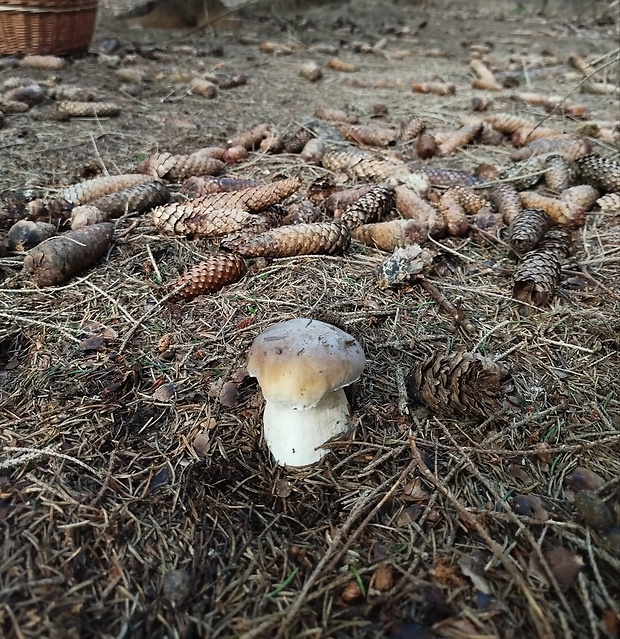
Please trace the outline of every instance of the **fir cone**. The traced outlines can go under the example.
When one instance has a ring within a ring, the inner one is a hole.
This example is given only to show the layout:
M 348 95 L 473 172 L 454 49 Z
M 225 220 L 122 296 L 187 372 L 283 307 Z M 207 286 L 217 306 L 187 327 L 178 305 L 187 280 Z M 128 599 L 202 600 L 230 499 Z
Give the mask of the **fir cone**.
M 498 174 L 498 179 L 503 180 L 510 180 L 510 183 L 518 190 L 524 190 L 529 189 L 536 185 L 543 177 L 544 173 L 544 158 L 539 156 L 534 156 L 503 168 Z
M 351 140 L 362 146 L 389 146 L 395 144 L 398 138 L 398 133 L 392 128 L 363 125 L 344 124 L 339 127 L 342 134 L 346 139 Z
M 525 208 L 542 209 L 558 225 L 574 228 L 582 226 L 585 220 L 585 212 L 583 208 L 572 203 L 560 200 L 556 198 L 548 197 L 532 191 L 524 191 L 519 194 L 522 203 Z
M 378 221 L 390 211 L 394 203 L 394 188 L 390 187 L 377 186 L 373 188 L 344 210 L 340 219 L 342 223 L 351 229 L 366 223 Z
M 432 187 L 449 187 L 459 185 L 471 187 L 483 184 L 484 180 L 459 170 L 435 167 L 430 167 L 417 164 L 410 164 L 409 167 L 412 171 L 424 174 L 429 180 Z
M 313 223 L 319 221 L 321 217 L 321 211 L 309 200 L 302 200 L 290 205 L 287 212 L 282 218 L 281 223 L 285 225 L 304 223 Z
M 439 210 L 445 221 L 448 235 L 456 237 L 462 237 L 468 234 L 469 228 L 469 221 L 465 210 L 456 197 L 450 189 L 440 197 L 439 206 Z
M 55 225 L 45 222 L 36 222 L 25 220 L 20 220 L 11 226 L 7 234 L 8 249 L 11 251 L 21 252 L 29 250 L 56 234 L 57 230 Z
M 587 212 L 593 207 L 600 195 L 596 188 L 587 184 L 581 184 L 581 185 L 570 187 L 565 190 L 560 194 L 559 199 L 567 203 L 571 208 L 581 208 Z
M 271 129 L 270 125 L 266 123 L 261 123 L 252 128 L 251 130 L 243 132 L 234 137 L 228 141 L 228 147 L 239 146 L 246 148 L 249 152 L 250 151 L 257 147 L 268 134 L 270 133 Z
M 137 171 L 148 174 L 161 179 L 165 179 L 171 181 L 176 181 L 193 176 L 210 175 L 216 175 L 222 172 L 225 165 L 223 161 L 199 151 L 189 155 L 174 155 L 165 152 L 152 155 L 144 162 L 135 167 Z
M 556 193 L 561 193 L 570 187 L 572 180 L 571 170 L 569 162 L 563 155 L 556 154 L 552 154 L 545 157 L 545 164 L 546 172 L 544 178 L 546 187 Z
M 479 192 L 477 192 L 470 188 L 462 185 L 455 185 L 448 189 L 445 194 L 449 194 L 460 204 L 467 214 L 473 215 L 484 207 L 489 206 L 488 200 Z
M 609 213 L 611 214 L 620 213 L 620 193 L 611 193 L 599 198 L 596 203 L 604 213 Z
M 225 235 L 243 229 L 259 222 L 260 218 L 242 209 L 228 208 L 207 208 L 199 207 L 191 204 L 171 204 L 156 208 L 153 212 L 153 221 L 156 227 L 165 232 L 184 235 L 194 235 L 200 237 L 215 237 Z
M 361 242 L 367 245 L 372 246 L 384 251 L 392 252 L 394 249 L 399 248 L 412 244 L 422 244 L 427 238 L 427 230 L 414 220 L 396 219 L 388 221 L 370 224 L 366 224 L 353 228 L 351 231 L 352 238 Z
M 314 138 L 307 142 L 300 153 L 301 159 L 308 163 L 318 165 L 322 164 L 322 159 L 326 151 L 326 146 L 322 139 Z
M 435 355 L 429 359 L 417 365 L 405 379 L 409 398 L 417 403 L 424 403 L 432 410 L 440 413 L 449 414 L 453 413 L 483 417 L 490 417 L 499 411 L 499 399 L 504 373 L 494 361 L 477 353 L 459 352 Z
M 519 301 L 536 306 L 548 306 L 554 298 L 560 280 L 562 260 L 570 253 L 570 233 L 565 229 L 555 228 L 550 230 L 537 248 L 525 254 L 519 264 L 514 274 L 513 297 Z
M 253 237 L 239 237 L 222 243 L 222 248 L 232 251 L 246 257 L 259 257 L 272 258 L 316 254 L 332 254 L 341 253 L 349 248 L 351 237 L 349 229 L 342 224 L 331 222 L 292 225 L 279 227 Z
M 508 242 L 515 251 L 519 253 L 525 253 L 535 248 L 540 242 L 552 224 L 551 220 L 545 212 L 539 209 L 524 209 L 514 218 L 508 229 L 507 236 Z
M 343 173 L 352 179 L 380 182 L 386 182 L 393 185 L 398 184 L 405 184 L 419 193 L 427 192 L 429 186 L 428 179 L 418 172 L 410 172 L 405 163 L 395 160 L 380 160 L 369 154 L 359 150 L 327 151 L 323 157 L 322 164 L 327 169 L 339 173 Z
M 57 103 L 57 111 L 62 115 L 73 117 L 109 117 L 118 116 L 121 110 L 120 106 L 113 103 L 85 101 L 61 101 Z
M 466 124 L 456 131 L 452 132 L 439 146 L 439 151 L 441 155 L 448 155 L 453 154 L 459 149 L 474 141 L 478 136 L 482 129 L 482 121 L 478 121 Z
M 522 148 L 513 152 L 510 157 L 515 161 L 524 160 L 534 156 L 552 154 L 560 154 L 569 160 L 574 161 L 581 157 L 591 153 L 591 147 L 588 140 L 578 135 L 563 134 L 550 138 L 543 138 L 532 141 Z
M 181 188 L 181 193 L 185 194 L 193 198 L 224 192 L 238 191 L 244 189 L 255 187 L 261 185 L 257 180 L 223 177 L 206 177 L 194 176 L 186 179 Z
M 32 249 L 24 259 L 24 270 L 33 275 L 36 282 L 39 286 L 51 286 L 60 284 L 89 267 L 107 252 L 112 240 L 114 228 L 112 223 L 104 223 L 70 231 L 62 236 L 53 237 Z
M 40 199 L 36 199 L 29 202 L 26 206 L 26 212 L 28 217 L 34 220 L 49 221 L 53 222 L 66 220 L 69 216 L 73 208 L 72 204 L 63 198 Z
M 438 152 L 438 147 L 437 142 L 434 136 L 427 132 L 423 132 L 417 137 L 415 150 L 417 157 L 424 160 L 435 156 Z
M 620 192 L 620 161 L 609 158 L 605 158 L 595 155 L 587 155 L 581 158 L 577 162 L 581 179 L 588 184 L 607 192 Z
M 95 206 L 87 204 L 77 206 L 72 210 L 71 217 L 71 221 L 70 225 L 73 230 L 108 221 L 110 219 L 108 214 L 103 212 Z
M 67 187 L 60 192 L 61 197 L 75 205 L 85 204 L 99 198 L 114 192 L 124 190 L 140 184 L 145 184 L 153 181 L 153 177 L 140 174 L 120 174 L 122 175 L 107 176 L 95 178 L 79 183 Z
M 436 238 L 442 238 L 446 233 L 446 221 L 441 213 L 419 195 L 407 187 L 401 185 L 395 188 L 395 206 L 402 217 L 406 219 L 414 220 L 421 226 L 426 229 L 430 236 Z
M 533 127 L 536 125 L 530 120 L 513 114 L 505 113 L 497 113 L 485 117 L 485 122 L 489 123 L 495 129 L 503 133 L 512 133 L 523 127 Z
M 491 187 L 489 191 L 489 197 L 502 217 L 505 223 L 509 225 L 523 209 L 523 205 L 519 194 L 513 185 L 509 183 L 499 183 Z
M 379 288 L 385 288 L 402 284 L 423 275 L 430 265 L 432 261 L 432 256 L 430 252 L 416 244 L 412 244 L 399 248 L 395 249 L 393 253 L 382 262 L 378 270 L 377 277 L 377 284 Z
M 170 200 L 171 195 L 167 187 L 161 181 L 152 181 L 144 184 L 139 184 L 120 191 L 113 192 L 94 200 L 90 201 L 89 204 L 96 207 L 103 212 L 107 214 L 110 218 L 118 216 L 128 212 L 137 212 L 141 213 L 147 211 L 156 206 L 162 205 L 166 203 Z
M 194 266 L 176 280 L 175 287 L 184 286 L 178 295 L 183 298 L 189 299 L 205 293 L 214 292 L 229 284 L 239 281 L 247 271 L 247 265 L 241 256 L 233 254 L 217 253 Z
M 301 152 L 310 140 L 315 139 L 315 135 L 307 128 L 299 126 L 293 131 L 285 136 L 283 140 L 283 152 L 287 153 L 296 154 Z
M 401 139 L 405 141 L 414 140 L 421 133 L 425 130 L 427 125 L 425 121 L 421 118 L 417 117 L 412 117 L 410 120 L 403 124 L 401 132 Z

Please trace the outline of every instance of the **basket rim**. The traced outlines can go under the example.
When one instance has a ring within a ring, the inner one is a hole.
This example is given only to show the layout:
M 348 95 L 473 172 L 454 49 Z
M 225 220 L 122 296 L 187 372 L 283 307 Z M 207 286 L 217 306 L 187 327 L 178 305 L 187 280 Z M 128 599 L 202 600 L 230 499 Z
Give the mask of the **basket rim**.
M 78 0 L 34 0 L 30 2 L 27 0 L 17 0 L 14 2 L 8 1 L 0 2 L 0 13 L 5 12 L 40 13 L 63 13 L 73 11 L 81 11 L 98 9 L 98 0 L 91 0 L 88 2 L 81 2 Z

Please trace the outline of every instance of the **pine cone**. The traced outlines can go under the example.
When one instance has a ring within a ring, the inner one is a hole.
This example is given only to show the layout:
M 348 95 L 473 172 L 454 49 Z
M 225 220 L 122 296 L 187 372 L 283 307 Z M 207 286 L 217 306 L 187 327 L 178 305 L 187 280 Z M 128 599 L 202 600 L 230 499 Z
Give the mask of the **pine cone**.
M 551 153 L 556 154 L 561 154 L 569 160 L 573 161 L 591 152 L 591 146 L 587 139 L 577 135 L 562 134 L 551 138 L 543 138 L 532 141 L 522 148 L 511 153 L 511 159 L 515 161 L 524 160 L 533 156 L 544 155 Z
M 367 245 L 375 247 L 381 250 L 391 252 L 397 248 L 412 244 L 422 244 L 427 238 L 427 230 L 414 220 L 396 219 L 372 224 L 364 224 L 351 230 L 352 238 L 361 242 Z
M 161 181 L 152 181 L 147 183 L 135 185 L 120 191 L 113 192 L 96 199 L 89 202 L 89 205 L 96 207 L 104 213 L 110 218 L 118 216 L 128 212 L 137 212 L 141 213 L 168 202 L 171 196 L 167 187 Z
M 499 397 L 504 374 L 498 365 L 490 359 L 476 353 L 455 352 L 450 354 L 438 354 L 417 365 L 406 378 L 406 384 L 409 397 L 413 402 L 426 404 L 431 410 L 446 414 L 452 413 L 488 417 L 498 413 L 499 407 Z
M 413 140 L 421 133 L 425 130 L 427 125 L 425 121 L 418 117 L 413 117 L 407 122 L 403 125 L 401 133 L 401 139 L 405 141 Z
M 583 184 L 568 188 L 562 192 L 559 198 L 561 201 L 566 202 L 571 208 L 581 208 L 585 211 L 589 211 L 593 207 L 600 195 L 596 188 L 587 184 Z
M 378 186 L 373 188 L 362 196 L 355 202 L 347 207 L 343 212 L 340 221 L 351 229 L 366 223 L 378 221 L 390 211 L 394 204 L 394 188 Z
M 489 191 L 489 196 L 492 202 L 495 206 L 506 224 L 511 224 L 514 219 L 523 209 L 523 205 L 520 197 L 514 186 L 509 183 L 500 183 L 493 186 Z
M 453 154 L 462 147 L 474 141 L 478 136 L 482 129 L 482 121 L 479 121 L 466 124 L 456 131 L 452 132 L 439 146 L 440 155 L 446 155 Z
M 395 160 L 380 160 L 369 154 L 357 149 L 338 151 L 327 151 L 323 157 L 322 164 L 327 169 L 339 173 L 343 173 L 352 179 L 380 182 L 387 182 L 391 184 L 405 184 L 419 193 L 427 192 L 429 186 L 428 179 L 419 172 L 413 172 L 408 169 L 405 163 Z
M 608 192 L 620 192 L 620 161 L 609 158 L 604 158 L 594 155 L 587 155 L 577 161 L 579 168 L 581 179 L 588 184 Z
M 222 177 L 206 177 L 194 176 L 186 179 L 183 184 L 180 192 L 192 198 L 195 198 L 218 193 L 237 191 L 258 186 L 261 184 L 255 180 L 238 178 Z
M 424 174 L 429 180 L 431 186 L 436 187 L 449 187 L 458 185 L 470 187 L 483 184 L 484 180 L 462 171 L 446 168 L 432 167 L 416 164 L 410 164 L 409 167 L 415 172 Z
M 417 137 L 415 149 L 417 157 L 424 160 L 435 156 L 438 152 L 438 147 L 437 142 L 434 136 L 427 132 L 423 132 Z
M 120 106 L 113 103 L 84 101 L 61 101 L 57 103 L 57 111 L 62 115 L 73 117 L 109 117 L 118 116 L 121 110 Z
M 611 193 L 599 198 L 596 202 L 602 211 L 606 213 L 620 213 L 620 192 L 618 193 Z
M 448 235 L 456 237 L 464 237 L 469 232 L 469 221 L 464 209 L 450 189 L 441 196 L 439 203 L 439 210 L 446 223 Z
M 540 242 L 551 225 L 551 220 L 545 212 L 539 209 L 525 209 L 517 215 L 509 226 L 507 234 L 507 238 L 509 243 L 514 250 L 519 253 L 525 253 L 535 248 Z
M 386 127 L 382 127 L 362 125 L 356 125 L 344 124 L 339 127 L 342 134 L 345 138 L 353 141 L 362 146 L 389 146 L 395 144 L 398 137 L 397 131 Z
M 523 127 L 532 127 L 536 124 L 527 119 L 513 114 L 505 113 L 497 113 L 485 117 L 485 122 L 489 123 L 497 130 L 503 133 L 512 133 Z
M 446 233 L 446 222 L 443 215 L 428 202 L 412 190 L 402 185 L 395 188 L 395 206 L 402 217 L 406 219 L 414 220 L 421 226 L 427 230 L 429 235 L 435 238 L 442 238 Z
M 514 274 L 513 297 L 519 301 L 536 306 L 546 306 L 550 304 L 555 295 L 560 279 L 562 260 L 570 253 L 570 234 L 566 229 L 554 228 L 548 232 L 538 248 L 524 255 Z
M 466 186 L 460 185 L 456 185 L 449 188 L 445 193 L 451 195 L 463 208 L 468 215 L 473 215 L 484 207 L 489 205 L 488 201 L 481 193 L 477 192 Z
M 544 177 L 547 188 L 557 193 L 561 193 L 570 187 L 572 180 L 571 168 L 568 161 L 563 155 L 551 154 L 545 158 L 545 168 L 547 169 Z
M 315 135 L 308 129 L 300 126 L 290 133 L 285 136 L 283 142 L 283 152 L 294 154 L 301 153 L 305 146 L 310 140 L 315 138 Z
M 222 248 L 232 251 L 246 257 L 259 257 L 272 258 L 316 254 L 334 254 L 343 252 L 350 246 L 351 236 L 349 229 L 342 224 L 331 222 L 292 225 L 275 228 L 253 237 L 240 237 L 222 242 Z
M 531 188 L 537 184 L 543 176 L 544 166 L 544 158 L 537 156 L 532 157 L 503 168 L 498 174 L 498 179 L 503 180 L 510 180 L 515 189 L 524 190 Z
M 144 184 L 154 181 L 152 176 L 137 174 L 122 174 L 119 175 L 99 177 L 69 186 L 61 191 L 60 196 L 75 205 L 80 205 L 85 204 L 114 192 L 124 190 L 140 184 Z
M 175 287 L 183 286 L 183 288 L 178 295 L 188 300 L 203 293 L 214 292 L 229 284 L 239 281 L 247 271 L 247 266 L 245 262 L 239 255 L 220 253 L 212 254 L 207 260 L 198 263 L 176 280 Z
M 36 222 L 25 220 L 20 220 L 11 226 L 6 237 L 9 250 L 20 252 L 26 251 L 34 247 L 57 233 L 56 225 L 45 222 Z
M 153 212 L 153 222 L 156 227 L 165 232 L 174 234 L 185 235 L 193 234 L 203 237 L 214 237 L 234 232 L 258 222 L 257 216 L 241 209 L 219 208 L 206 208 L 198 206 L 193 202 L 183 204 L 175 203 L 156 208 Z
M 24 270 L 33 275 L 36 282 L 39 286 L 51 286 L 60 284 L 89 267 L 107 252 L 113 238 L 114 226 L 110 223 L 103 223 L 68 232 L 63 235 L 52 238 L 34 248 L 29 252 L 24 261 Z
M 523 206 L 527 208 L 538 209 L 545 211 L 554 222 L 559 225 L 574 228 L 582 226 L 585 220 L 585 210 L 581 207 L 555 198 L 544 196 L 539 193 L 530 191 L 524 191 L 519 194 Z
M 216 175 L 222 172 L 225 165 L 222 161 L 200 151 L 187 155 L 175 155 L 165 152 L 152 155 L 145 161 L 137 166 L 135 170 L 163 179 L 171 181 L 175 181 L 187 178 L 192 176 L 211 175 Z

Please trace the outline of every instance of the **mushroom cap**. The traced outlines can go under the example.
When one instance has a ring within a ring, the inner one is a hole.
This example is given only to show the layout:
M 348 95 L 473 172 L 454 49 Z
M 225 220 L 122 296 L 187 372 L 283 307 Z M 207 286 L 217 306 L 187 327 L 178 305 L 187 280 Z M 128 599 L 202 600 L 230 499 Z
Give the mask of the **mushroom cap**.
M 365 356 L 362 348 L 356 339 L 335 326 L 316 320 L 305 318 L 298 318 L 270 326 L 253 341 L 248 354 L 247 369 L 249 374 L 257 378 L 266 401 L 284 404 L 292 408 L 303 409 L 315 407 L 327 393 L 340 389 L 359 379 L 365 367 Z

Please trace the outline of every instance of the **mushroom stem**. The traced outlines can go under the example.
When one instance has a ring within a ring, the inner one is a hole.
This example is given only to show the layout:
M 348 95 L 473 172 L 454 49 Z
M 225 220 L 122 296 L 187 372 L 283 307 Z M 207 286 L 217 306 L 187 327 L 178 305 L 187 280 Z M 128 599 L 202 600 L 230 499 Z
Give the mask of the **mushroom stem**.
M 321 446 L 334 437 L 350 430 L 350 408 L 343 388 L 338 390 L 327 393 L 315 407 L 304 409 L 296 409 L 281 403 L 266 401 L 264 413 L 264 437 L 268 447 L 277 463 L 289 466 L 303 466 L 318 462 L 328 451 Z

